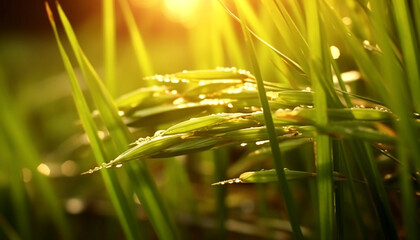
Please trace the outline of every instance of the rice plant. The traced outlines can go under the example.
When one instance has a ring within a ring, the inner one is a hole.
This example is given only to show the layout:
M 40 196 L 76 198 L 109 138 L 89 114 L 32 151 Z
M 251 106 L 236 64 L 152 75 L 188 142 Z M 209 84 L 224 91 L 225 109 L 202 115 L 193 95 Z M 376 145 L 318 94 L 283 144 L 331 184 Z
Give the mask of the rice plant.
M 86 158 L 77 180 L 86 183 L 85 192 L 103 184 L 100 199 L 105 199 L 107 210 L 97 214 L 110 226 L 111 238 L 138 239 L 188 239 L 205 238 L 228 239 L 419 239 L 420 151 L 419 144 L 420 79 L 419 75 L 420 5 L 415 1 L 360 0 L 356 1 L 314 0 L 287 1 L 273 0 L 249 1 L 201 1 L 191 2 L 198 14 L 194 20 L 187 20 L 188 48 L 192 53 L 191 70 L 179 70 L 172 73 L 154 73 L 160 66 L 140 29 L 141 17 L 135 14 L 132 0 L 103 0 L 103 70 L 94 65 L 60 3 L 45 5 L 56 43 L 70 81 L 72 95 L 83 132 L 74 133 L 75 138 L 81 135 L 85 141 L 69 140 L 75 146 L 67 154 Z M 22 160 L 2 163 L 10 172 L 13 209 L 17 217 L 11 221 L 0 214 L 0 228 L 4 236 L 13 239 L 30 239 L 36 231 L 26 216 L 33 215 L 27 204 L 31 202 L 20 175 L 23 171 L 40 172 L 36 149 L 31 147 L 30 138 L 17 130 L 25 128 L 13 110 L 11 98 L 2 86 L 1 102 L 2 124 L 0 141 L 5 156 Z M 61 238 L 86 238 L 85 232 L 77 232 L 78 225 L 60 206 L 60 194 L 53 190 L 44 176 L 36 174 L 36 186 L 53 210 L 48 217 L 52 219 Z M 118 46 L 120 26 L 126 27 L 140 79 L 139 87 L 119 95 L 124 79 L 119 78 Z M 184 16 L 190 14 L 184 5 Z M 30 150 L 22 152 L 15 150 L 26 148 Z

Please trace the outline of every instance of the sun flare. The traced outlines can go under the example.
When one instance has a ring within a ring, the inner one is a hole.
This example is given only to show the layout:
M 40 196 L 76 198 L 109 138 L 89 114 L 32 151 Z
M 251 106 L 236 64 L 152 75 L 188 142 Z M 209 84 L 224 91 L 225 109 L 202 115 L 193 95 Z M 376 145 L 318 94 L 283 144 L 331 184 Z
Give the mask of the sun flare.
M 174 21 L 180 22 L 186 26 L 190 26 L 194 23 L 197 16 L 197 11 L 199 3 L 199 0 L 165 0 L 164 3 L 164 12 L 166 16 L 170 19 Z

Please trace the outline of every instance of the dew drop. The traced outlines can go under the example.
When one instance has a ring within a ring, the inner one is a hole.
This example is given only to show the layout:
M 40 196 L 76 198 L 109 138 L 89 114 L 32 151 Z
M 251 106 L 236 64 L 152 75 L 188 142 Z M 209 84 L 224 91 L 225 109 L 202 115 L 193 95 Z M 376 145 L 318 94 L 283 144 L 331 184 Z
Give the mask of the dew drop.
M 118 164 L 117 163 L 116 168 L 118 168 L 122 167 L 122 164 Z
M 154 133 L 154 137 L 157 137 L 162 136 L 165 132 L 165 130 L 159 130 Z
M 342 21 L 346 26 L 347 24 L 347 26 L 352 24 L 352 22 L 351 18 L 347 17 L 344 17 L 343 16 Z

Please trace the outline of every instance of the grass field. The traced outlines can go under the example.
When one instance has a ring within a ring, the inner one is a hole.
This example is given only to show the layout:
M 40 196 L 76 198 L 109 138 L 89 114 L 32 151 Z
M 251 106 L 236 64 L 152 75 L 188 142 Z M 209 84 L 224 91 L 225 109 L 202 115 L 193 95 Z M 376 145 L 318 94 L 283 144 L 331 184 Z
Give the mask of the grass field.
M 233 1 L 168 0 L 164 1 L 104 0 L 96 5 L 82 2 L 46 3 L 40 14 L 50 23 L 45 35 L 9 33 L 0 43 L 0 149 L 2 153 L 0 181 L 0 238 L 11 239 L 378 239 L 419 239 L 420 99 L 419 47 L 420 35 L 420 5 L 417 1 L 349 0 L 287 0 Z M 75 11 L 79 9 L 97 9 L 80 22 Z

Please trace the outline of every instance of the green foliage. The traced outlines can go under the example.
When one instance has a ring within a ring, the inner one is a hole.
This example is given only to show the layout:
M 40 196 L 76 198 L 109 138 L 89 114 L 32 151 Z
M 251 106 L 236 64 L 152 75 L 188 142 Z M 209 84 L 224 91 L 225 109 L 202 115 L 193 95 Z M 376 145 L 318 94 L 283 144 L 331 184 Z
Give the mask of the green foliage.
M 100 175 L 102 179 L 96 180 L 106 187 L 102 197 L 111 203 L 108 215 L 115 216 L 126 239 L 154 238 L 147 230 L 150 223 L 158 239 L 193 239 L 198 236 L 234 239 L 245 236 L 250 238 L 341 239 L 419 239 L 419 232 L 420 150 L 419 145 L 420 77 L 419 68 L 420 4 L 416 1 L 401 0 L 389 1 L 314 0 L 288 1 L 271 0 L 253 1 L 215 1 L 209 11 L 217 20 L 200 19 L 207 25 L 191 30 L 191 47 L 197 57 L 192 67 L 201 69 L 151 76 L 160 66 L 151 64 L 149 50 L 130 4 L 127 0 L 103 0 L 104 80 L 85 53 L 63 9 L 57 4 L 58 18 L 54 19 L 48 5 L 47 12 L 71 86 L 73 99 L 88 141 L 80 142 L 70 152 L 78 157 L 85 156 L 97 160 L 83 165 L 81 178 L 87 183 L 92 176 Z M 39 173 L 40 159 L 16 112 L 4 82 L 0 79 L 1 149 L 6 159 L 17 159 L 16 163 L 6 160 L 1 166 L 9 170 L 11 199 L 16 217 L 11 223 L 0 214 L 0 227 L 5 237 L 28 239 L 36 231 L 30 220 L 33 214 L 28 184 L 22 180 L 22 169 L 29 169 L 34 175 L 36 191 L 40 191 L 61 237 L 71 239 L 73 223 L 68 221 L 61 206 L 59 196 L 50 185 L 49 179 Z M 118 13 L 119 9 L 130 39 L 137 67 L 144 77 L 139 88 L 116 98 L 119 86 L 117 51 Z M 79 66 L 86 85 L 85 93 L 73 66 L 73 61 Z M 69 51 L 56 24 L 59 18 L 69 45 Z M 342 55 L 336 57 L 332 45 L 340 50 Z M 86 187 L 85 191 L 91 191 L 95 183 Z M 240 67 L 217 67 L 229 64 Z M 198 37 L 204 31 L 208 36 Z

